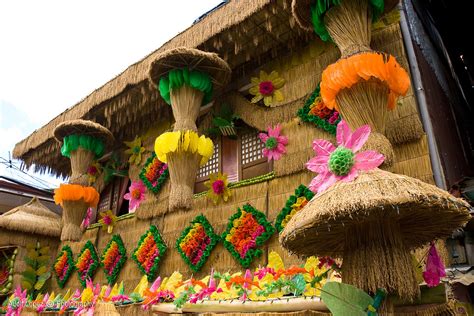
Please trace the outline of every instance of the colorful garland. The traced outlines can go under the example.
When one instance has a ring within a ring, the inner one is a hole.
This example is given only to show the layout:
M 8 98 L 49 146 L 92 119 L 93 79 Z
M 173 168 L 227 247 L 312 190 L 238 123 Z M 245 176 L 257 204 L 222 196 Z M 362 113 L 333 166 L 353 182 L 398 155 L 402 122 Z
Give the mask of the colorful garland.
M 85 289 L 86 286 L 86 281 L 92 278 L 96 270 L 100 265 L 97 253 L 95 248 L 91 241 L 88 240 L 82 249 L 77 259 L 75 266 L 77 270 L 78 277 L 81 284 Z
M 186 85 L 198 90 L 204 93 L 204 95 L 202 103 L 203 105 L 208 103 L 212 100 L 213 92 L 213 86 L 211 78 L 207 73 L 202 72 L 195 70 L 189 70 L 187 67 L 182 69 L 175 69 L 171 70 L 168 74 L 160 78 L 159 83 L 157 87 L 161 95 L 167 104 L 171 105 L 171 98 L 170 94 L 171 90 L 180 88 L 181 86 Z
M 330 65 L 323 71 L 320 90 L 323 101 L 328 108 L 338 110 L 338 106 L 336 102 L 336 98 L 339 92 L 344 89 L 349 88 L 361 81 L 375 78 L 383 82 L 389 88 L 388 105 L 388 109 L 394 109 L 396 105 L 396 100 L 399 95 L 405 95 L 409 89 L 410 81 L 408 74 L 400 65 L 392 55 L 376 52 L 365 52 L 341 59 Z
M 113 235 L 111 240 L 107 245 L 102 254 L 100 265 L 104 268 L 108 284 L 114 284 L 121 270 L 127 259 L 126 252 L 123 242 L 120 235 Z
M 278 232 L 281 232 L 284 228 L 289 220 L 299 211 L 314 197 L 314 193 L 310 190 L 304 185 L 300 185 L 295 191 L 295 194 L 290 196 L 286 202 L 284 207 L 279 213 L 276 219 L 275 226 Z
M 338 111 L 328 109 L 324 104 L 320 96 L 320 86 L 319 83 L 315 90 L 307 100 L 302 108 L 298 109 L 297 114 L 303 122 L 313 123 L 317 127 L 322 129 L 328 132 L 333 135 L 336 135 L 336 127 L 341 118 Z
M 146 275 L 150 282 L 155 276 L 160 262 L 167 248 L 156 226 L 152 225 L 146 233 L 140 237 L 137 248 L 133 251 L 132 258 L 137 264 L 141 272 Z
M 262 254 L 262 250 L 256 248 L 262 245 L 268 240 L 275 231 L 274 227 L 268 222 L 264 214 L 253 207 L 249 204 L 246 204 L 233 215 L 230 217 L 226 231 L 223 233 L 222 237 L 224 245 L 231 253 L 238 262 L 244 267 L 249 267 L 254 258 L 259 256 Z
M 61 148 L 61 154 L 64 156 L 69 158 L 71 152 L 76 150 L 80 147 L 84 149 L 88 150 L 94 153 L 96 158 L 100 158 L 103 154 L 105 149 L 105 145 L 101 139 L 88 135 L 77 135 L 68 135 L 63 138 L 63 144 Z
M 72 250 L 68 245 L 62 246 L 62 248 L 55 261 L 53 268 L 56 279 L 58 284 L 60 288 L 63 288 L 65 284 L 69 278 L 72 272 L 74 271 L 75 267 Z
M 64 201 L 78 201 L 82 199 L 85 203 L 88 203 L 90 207 L 96 207 L 99 201 L 99 194 L 94 187 L 85 187 L 80 185 L 74 184 L 60 184 L 59 188 L 54 190 L 54 199 L 56 204 L 60 204 L 62 206 Z
M 187 265 L 195 272 L 199 271 L 207 260 L 212 250 L 219 240 L 219 236 L 216 235 L 212 227 L 205 216 L 201 214 L 191 221 L 191 225 L 185 228 L 185 229 L 181 234 L 176 243 L 176 248 Z
M 164 163 L 157 158 L 155 153 L 152 153 L 151 157 L 148 158 L 146 162 L 144 167 L 140 173 L 139 177 L 148 189 L 150 191 L 154 193 L 158 193 L 166 180 L 169 176 L 168 164 Z

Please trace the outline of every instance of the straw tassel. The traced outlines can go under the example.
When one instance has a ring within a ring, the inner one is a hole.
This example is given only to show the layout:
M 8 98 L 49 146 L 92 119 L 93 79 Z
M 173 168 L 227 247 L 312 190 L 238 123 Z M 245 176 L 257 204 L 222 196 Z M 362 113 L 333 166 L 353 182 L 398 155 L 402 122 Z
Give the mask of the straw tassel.
M 171 90 L 171 106 L 173 111 L 173 115 L 175 119 L 174 131 L 185 131 L 189 130 L 197 132 L 196 122 L 198 116 L 204 95 L 202 92 L 187 85 L 184 85 L 177 89 Z
M 80 239 L 82 235 L 82 232 L 80 226 L 83 219 L 90 204 L 84 202 L 82 199 L 78 201 L 63 201 L 63 212 L 62 216 L 63 226 L 61 234 L 61 241 L 76 241 Z

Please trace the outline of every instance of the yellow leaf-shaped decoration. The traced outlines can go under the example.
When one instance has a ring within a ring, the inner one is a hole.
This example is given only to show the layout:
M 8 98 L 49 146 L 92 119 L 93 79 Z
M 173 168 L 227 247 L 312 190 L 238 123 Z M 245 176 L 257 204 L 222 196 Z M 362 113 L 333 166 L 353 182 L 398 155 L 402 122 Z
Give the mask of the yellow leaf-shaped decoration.
M 40 268 L 36 270 L 36 275 L 40 276 L 41 275 L 47 272 L 48 270 L 49 269 L 45 266 L 41 266 Z
M 22 282 L 21 280 L 21 285 L 23 289 L 30 290 L 31 290 L 33 286 L 32 285 L 32 284 L 24 280 Z
M 146 275 L 142 276 L 142 277 L 137 285 L 133 291 L 133 293 L 137 293 L 141 296 L 143 297 L 143 292 L 144 294 L 145 289 L 147 289 L 149 284 L 148 281 L 147 277 Z
M 197 133 L 192 132 L 190 135 L 190 145 L 188 151 L 192 153 L 194 153 L 198 151 L 199 139 L 199 137 Z
M 101 288 L 101 292 L 100 290 L 99 296 L 100 298 L 104 298 L 105 296 L 105 294 L 107 290 L 108 286 L 103 285 Z
M 54 291 L 53 291 L 49 297 L 48 299 L 48 303 L 50 303 L 54 301 L 56 297 Z
M 274 251 L 271 251 L 268 256 L 268 262 L 267 267 L 272 268 L 276 271 L 280 270 L 285 268 L 284 265 L 283 261 L 278 253 Z
M 172 273 L 172 275 L 166 280 L 166 284 L 165 282 L 161 283 L 163 284 L 163 288 L 162 286 L 161 289 L 169 290 L 174 292 L 176 285 L 178 285 L 182 280 L 182 274 L 176 271 Z
M 68 289 L 65 295 L 64 296 L 63 301 L 67 301 L 71 298 L 72 294 L 71 289 Z
M 226 285 L 224 279 L 220 279 L 219 283 L 217 287 L 217 288 L 221 288 L 223 291 L 219 293 L 215 292 L 214 291 L 211 295 L 211 299 L 214 300 L 222 300 L 229 299 L 231 298 L 226 296 L 229 294 L 225 292 L 226 288 Z
M 109 297 L 111 297 L 115 296 L 119 294 L 118 287 L 117 283 L 115 283 L 110 293 Z

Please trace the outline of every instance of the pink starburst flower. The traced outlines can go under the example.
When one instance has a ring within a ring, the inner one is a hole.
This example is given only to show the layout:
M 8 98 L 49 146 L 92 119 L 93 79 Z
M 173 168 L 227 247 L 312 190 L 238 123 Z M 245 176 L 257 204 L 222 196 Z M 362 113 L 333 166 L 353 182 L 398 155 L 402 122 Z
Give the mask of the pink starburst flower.
M 281 127 L 279 124 L 273 128 L 268 127 L 268 133 L 260 133 L 258 136 L 263 143 L 265 144 L 265 148 L 263 150 L 263 155 L 268 158 L 269 161 L 273 159 L 274 160 L 278 160 L 281 158 L 282 154 L 286 153 L 286 146 L 288 143 L 288 137 L 280 135 Z
M 371 150 L 362 152 L 358 152 L 367 141 L 371 131 L 370 127 L 367 124 L 359 128 L 352 133 L 347 123 L 343 120 L 337 125 L 337 135 L 336 137 L 338 148 L 328 141 L 323 139 L 318 139 L 313 141 L 313 146 L 316 156 L 308 161 L 306 165 L 309 170 L 319 174 L 311 181 L 309 187 L 313 192 L 321 193 L 337 182 L 337 181 L 350 182 L 357 178 L 359 171 L 367 171 L 376 168 L 383 163 L 384 159 L 383 155 Z
M 145 185 L 140 181 L 132 181 L 132 182 L 129 188 L 129 192 L 124 195 L 124 199 L 129 200 L 129 210 L 130 212 L 134 212 L 139 206 L 141 202 L 145 199 Z

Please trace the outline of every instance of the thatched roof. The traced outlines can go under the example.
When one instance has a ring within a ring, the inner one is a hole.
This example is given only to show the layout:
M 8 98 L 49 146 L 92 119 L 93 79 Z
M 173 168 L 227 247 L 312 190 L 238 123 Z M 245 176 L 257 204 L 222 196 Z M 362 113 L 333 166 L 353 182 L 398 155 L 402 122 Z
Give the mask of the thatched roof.
M 59 237 L 61 233 L 61 216 L 51 211 L 38 200 L 35 196 L 31 201 L 26 204 L 17 207 L 5 213 L 0 216 L 0 227 L 9 230 L 55 237 Z
M 250 1 L 232 0 L 210 13 L 193 25 L 138 62 L 130 66 L 126 70 L 75 105 L 56 117 L 47 124 L 16 145 L 13 152 L 14 157 L 21 159 L 27 167 L 35 164 L 35 170 L 42 172 L 49 171 L 59 175 L 68 175 L 70 171 L 69 160 L 60 156 L 60 145 L 54 140 L 53 131 L 58 124 L 67 120 L 84 119 L 95 121 L 110 130 L 119 144 L 124 140 L 128 140 L 145 131 L 157 122 L 157 118 L 171 118 L 171 112 L 148 79 L 148 75 L 151 63 L 164 51 L 178 47 L 188 47 L 216 53 L 228 63 L 232 69 L 235 78 L 252 71 L 266 60 L 268 56 L 275 56 L 279 52 L 289 53 L 294 48 L 302 46 L 314 37 L 298 28 L 291 14 L 291 0 L 256 0 Z M 231 86 L 227 89 L 236 89 Z

